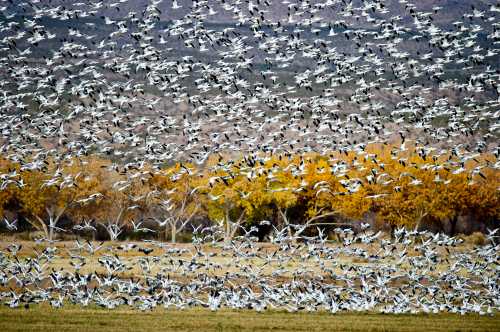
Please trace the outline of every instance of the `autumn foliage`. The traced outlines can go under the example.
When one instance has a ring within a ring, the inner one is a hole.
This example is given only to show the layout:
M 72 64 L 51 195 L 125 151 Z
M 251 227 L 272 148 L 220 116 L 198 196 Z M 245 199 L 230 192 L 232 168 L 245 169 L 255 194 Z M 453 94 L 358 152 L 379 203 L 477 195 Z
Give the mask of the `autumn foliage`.
M 232 238 L 244 228 L 265 226 L 288 227 L 290 234 L 307 232 L 309 227 L 321 225 L 354 225 L 367 220 L 381 228 L 402 225 L 409 227 L 421 227 L 425 224 L 453 223 L 460 215 L 473 214 L 478 222 L 498 222 L 500 215 L 500 180 L 498 168 L 477 165 L 493 165 L 496 157 L 482 154 L 464 161 L 457 156 L 426 151 L 417 146 L 400 147 L 378 144 L 373 144 L 354 151 L 337 151 L 321 155 L 313 153 L 298 155 L 251 155 L 232 159 L 214 155 L 201 166 L 181 163 L 160 169 L 153 169 L 144 164 L 139 167 L 132 165 L 117 166 L 109 161 L 91 157 L 61 161 L 49 160 L 34 166 L 30 161 L 17 162 L 4 159 L 0 160 L 0 171 L 3 175 L 0 191 L 0 215 L 13 214 L 50 238 L 57 232 L 71 232 L 72 228 L 59 228 L 62 219 L 74 226 L 89 221 L 107 230 L 110 237 L 115 239 L 132 230 L 137 230 L 139 221 L 152 223 L 160 234 L 175 241 L 176 233 L 191 230 L 190 224 L 197 222 L 220 225 L 226 239 Z

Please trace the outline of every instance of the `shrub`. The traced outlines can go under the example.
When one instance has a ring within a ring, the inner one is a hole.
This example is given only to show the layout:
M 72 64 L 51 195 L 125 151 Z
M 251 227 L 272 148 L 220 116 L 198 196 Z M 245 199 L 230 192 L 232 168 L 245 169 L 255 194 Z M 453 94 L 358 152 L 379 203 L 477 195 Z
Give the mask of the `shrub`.
M 468 236 L 467 236 L 465 241 L 468 243 L 478 246 L 482 246 L 486 244 L 488 242 L 484 234 L 480 232 L 475 232 Z

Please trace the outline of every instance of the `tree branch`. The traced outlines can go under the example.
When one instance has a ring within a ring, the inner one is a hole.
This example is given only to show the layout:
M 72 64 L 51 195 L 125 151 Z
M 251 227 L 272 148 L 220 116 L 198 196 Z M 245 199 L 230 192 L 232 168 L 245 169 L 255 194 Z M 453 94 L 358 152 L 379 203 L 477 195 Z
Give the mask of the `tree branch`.
M 315 216 L 306 221 L 306 222 L 303 227 L 302 227 L 296 232 L 294 236 L 298 236 L 307 228 L 313 225 L 319 225 L 323 224 L 321 223 L 312 224 L 313 221 L 330 216 L 340 214 L 336 211 L 332 211 L 324 214 Z M 333 223 L 336 224 L 347 224 L 345 223 Z

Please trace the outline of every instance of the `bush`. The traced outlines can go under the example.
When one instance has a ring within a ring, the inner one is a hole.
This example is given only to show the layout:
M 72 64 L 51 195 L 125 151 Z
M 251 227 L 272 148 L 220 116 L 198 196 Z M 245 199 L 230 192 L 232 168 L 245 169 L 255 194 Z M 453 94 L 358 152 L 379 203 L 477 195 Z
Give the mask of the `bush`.
M 468 243 L 478 246 L 482 246 L 486 245 L 488 241 L 487 240 L 484 234 L 480 232 L 475 232 L 470 235 L 466 237 L 465 241 Z

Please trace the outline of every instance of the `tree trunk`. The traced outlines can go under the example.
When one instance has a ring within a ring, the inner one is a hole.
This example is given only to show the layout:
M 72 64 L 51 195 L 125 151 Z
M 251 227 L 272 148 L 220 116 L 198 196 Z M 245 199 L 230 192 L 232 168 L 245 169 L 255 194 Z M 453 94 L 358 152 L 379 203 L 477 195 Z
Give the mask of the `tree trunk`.
M 288 237 L 292 238 L 293 236 L 292 230 L 287 216 L 286 217 L 287 209 L 283 212 L 279 207 L 278 210 L 283 220 L 283 222 L 287 229 Z
M 176 243 L 176 236 L 177 230 L 174 224 L 171 228 L 171 243 Z
M 44 236 L 45 236 L 47 240 L 49 237 L 49 232 L 47 228 L 47 226 L 43 220 L 43 219 L 37 216 L 35 216 L 35 220 L 36 218 L 40 224 L 40 227 L 37 227 L 35 223 L 32 222 L 28 219 L 27 219 L 29 223 L 33 226 L 38 230 L 40 231 L 40 230 L 44 232 Z
M 226 244 L 230 243 L 231 239 L 231 228 L 230 221 L 228 217 L 226 217 L 225 228 L 225 236 L 224 241 Z
M 419 231 L 421 226 L 421 222 L 423 218 L 418 218 L 417 222 L 415 226 L 415 231 Z
M 226 209 L 225 213 L 225 217 L 224 234 L 224 243 L 227 244 L 231 241 L 231 224 L 229 215 L 229 211 L 230 210 Z
M 451 236 L 455 236 L 456 231 L 457 217 L 455 217 L 450 220 L 451 226 L 450 230 Z

